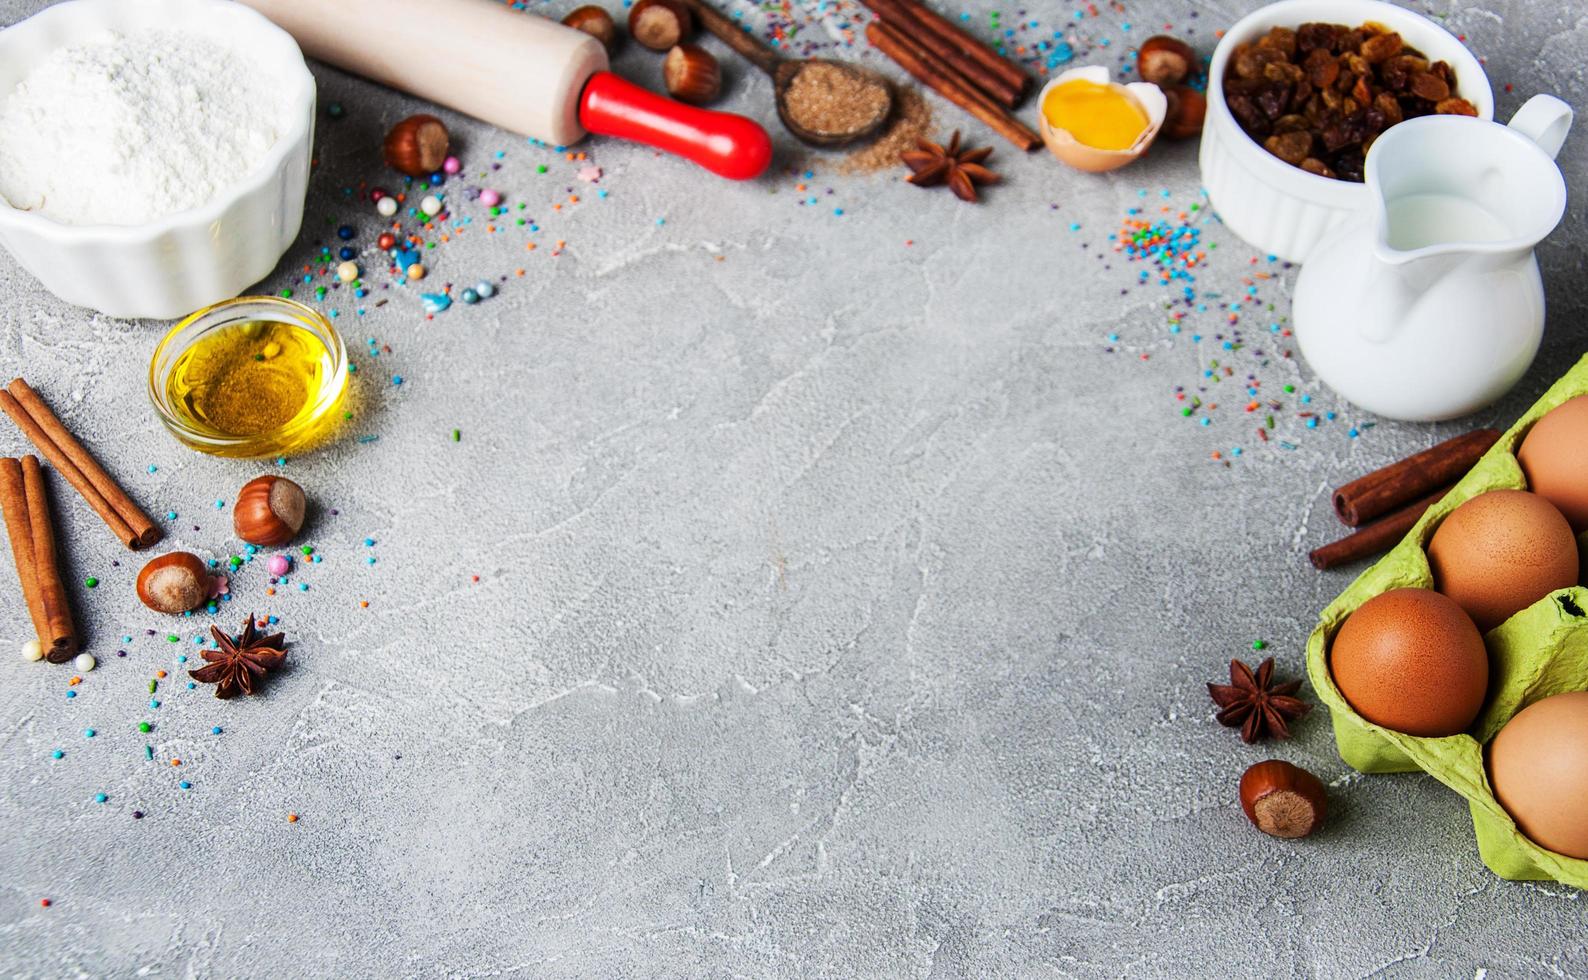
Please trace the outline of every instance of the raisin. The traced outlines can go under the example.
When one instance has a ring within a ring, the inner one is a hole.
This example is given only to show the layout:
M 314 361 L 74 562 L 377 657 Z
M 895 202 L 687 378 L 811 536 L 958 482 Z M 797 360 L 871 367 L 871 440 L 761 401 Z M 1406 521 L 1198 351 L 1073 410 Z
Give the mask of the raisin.
M 1319 176 L 1333 178 L 1337 175 L 1321 160 L 1315 157 L 1306 157 L 1299 165 L 1301 169 Z
M 1364 179 L 1364 156 L 1359 152 L 1340 154 L 1334 161 L 1334 168 L 1339 179 L 1362 183 Z
M 1389 92 L 1380 92 L 1374 99 L 1373 105 L 1385 120 L 1385 128 L 1404 120 L 1404 116 L 1399 102 Z
M 1337 25 L 1322 23 L 1303 23 L 1297 31 L 1297 49 L 1304 54 L 1317 49 L 1331 51 L 1336 36 L 1344 29 Z
M 1248 47 L 1237 52 L 1234 61 L 1236 72 L 1242 78 L 1257 79 L 1262 77 L 1265 66 L 1272 62 L 1282 60 L 1282 55 L 1271 49 L 1256 47 Z
M 1302 80 L 1307 76 L 1301 67 L 1288 62 L 1271 62 L 1263 68 L 1263 78 L 1268 81 L 1292 85 Z
M 1227 95 L 1227 105 L 1245 130 L 1252 133 L 1260 134 L 1266 132 L 1268 127 L 1268 119 L 1258 108 L 1254 100 L 1249 95 L 1240 94 L 1231 96 Z
M 1309 156 L 1312 146 L 1312 135 L 1303 131 L 1295 131 L 1268 137 L 1264 142 L 1265 148 L 1275 156 L 1293 165 L 1298 165 Z
M 1271 120 L 1283 115 L 1289 101 L 1290 90 L 1288 86 L 1276 85 L 1261 91 L 1257 97 L 1257 104 L 1267 118 Z
M 1297 31 L 1282 27 L 1274 27 L 1257 43 L 1262 46 L 1272 48 L 1282 52 L 1287 59 L 1295 57 L 1298 45 Z
M 1397 33 L 1386 33 L 1377 35 L 1366 40 L 1362 45 L 1361 54 L 1369 63 L 1378 64 L 1400 53 L 1403 48 L 1403 42 L 1401 36 Z
M 1412 76 L 1409 87 L 1411 93 L 1422 99 L 1436 103 L 1450 97 L 1450 90 L 1448 84 L 1437 75 L 1431 71 L 1418 74 Z
M 1365 153 L 1380 134 L 1403 120 L 1433 113 L 1476 114 L 1474 104 L 1456 95 L 1456 74 L 1447 62 L 1432 62 L 1384 25 L 1369 23 L 1351 29 L 1343 25 L 1308 22 L 1293 30 L 1279 26 L 1236 48 L 1223 81 L 1226 102 L 1244 131 L 1277 157 L 1311 172 L 1343 180 L 1362 181 Z
M 1327 88 L 1333 84 L 1339 73 L 1339 61 L 1325 48 L 1316 48 L 1307 56 L 1304 66 L 1311 84 L 1318 88 Z
M 1476 106 L 1465 99 L 1459 98 L 1448 98 L 1437 103 L 1434 111 L 1439 114 L 1445 114 L 1462 115 L 1476 117 L 1478 113 Z

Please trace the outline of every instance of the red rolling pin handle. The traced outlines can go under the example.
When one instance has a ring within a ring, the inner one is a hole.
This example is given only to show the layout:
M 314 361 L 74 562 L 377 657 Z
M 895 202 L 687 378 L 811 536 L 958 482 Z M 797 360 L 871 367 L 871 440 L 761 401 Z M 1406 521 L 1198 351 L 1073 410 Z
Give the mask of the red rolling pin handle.
M 590 77 L 580 96 L 579 121 L 589 132 L 643 143 L 691 160 L 721 176 L 742 181 L 760 176 L 770 165 L 773 150 L 768 132 L 756 122 L 742 116 L 697 108 L 660 96 L 605 70 Z

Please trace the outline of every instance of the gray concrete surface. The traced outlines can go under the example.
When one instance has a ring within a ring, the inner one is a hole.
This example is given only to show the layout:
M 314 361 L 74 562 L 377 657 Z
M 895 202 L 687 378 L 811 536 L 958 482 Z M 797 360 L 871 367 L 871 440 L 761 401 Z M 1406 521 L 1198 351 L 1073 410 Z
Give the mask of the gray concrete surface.
M 998 148 L 1006 180 L 980 207 L 802 158 L 780 132 L 780 173 L 737 187 L 641 149 L 588 141 L 600 184 L 577 180 L 578 162 L 449 114 L 473 174 L 504 153 L 491 180 L 541 228 L 472 226 L 432 252 L 433 284 L 508 275 L 499 297 L 426 320 L 411 290 L 377 288 L 362 318 L 342 292 L 329 295 L 358 363 L 356 419 L 335 447 L 285 465 L 319 508 L 305 539 L 323 557 L 271 598 L 260 562 L 240 570 L 219 620 L 234 627 L 249 609 L 280 616 L 292 662 L 261 697 L 226 704 L 182 685 L 181 663 L 210 617 L 165 621 L 136 604 L 130 555 L 57 483 L 65 551 L 78 611 L 101 665 L 66 697 L 70 668 L 20 662 L 23 610 L 9 585 L 0 601 L 0 972 L 30 976 L 1154 976 L 1500 977 L 1588 975 L 1583 896 L 1562 886 L 1502 882 L 1480 865 L 1466 808 L 1430 777 L 1355 777 L 1339 762 L 1321 709 L 1277 748 L 1248 748 L 1214 722 L 1203 685 L 1261 638 L 1292 677 L 1315 614 L 1351 576 L 1312 572 L 1304 553 L 1339 533 L 1326 506 L 1330 486 L 1474 423 L 1506 424 L 1588 348 L 1582 131 L 1561 155 L 1572 193 L 1568 218 L 1541 251 L 1552 311 L 1544 351 L 1520 388 L 1478 418 L 1444 426 L 1378 424 L 1340 404 L 1270 338 L 1222 352 L 1217 311 L 1199 316 L 1201 343 L 1165 330 L 1162 286 L 1134 287 L 1141 266 L 1097 257 L 1128 207 L 1195 200 L 1194 148 L 1175 145 L 1112 177 L 1086 177 Z M 0 256 L 0 359 L 40 387 L 170 529 L 169 543 L 222 559 L 236 549 L 224 501 L 265 465 L 198 457 L 159 431 L 142 392 L 160 324 L 118 322 L 63 306 Z M 287 288 L 343 220 L 371 247 L 377 218 L 347 187 L 392 181 L 377 159 L 378 135 L 418 103 L 319 67 L 322 95 L 348 111 L 322 123 L 305 233 L 266 288 Z M 1577 6 L 1512 2 L 1432 4 L 1487 60 L 1504 114 L 1538 90 L 1588 105 L 1588 19 Z M 1255 834 L 1232 801 L 1240 770 L 1269 754 L 1306 764 L 1331 784 L 1333 819 L 1316 839 L 1287 844 Z M 1140 3 L 1073 22 L 1069 4 L 1026 16 L 1112 42 L 1084 60 L 1107 60 L 1166 20 L 1206 49 L 1245 4 Z M 1253 254 L 1211 222 L 1198 290 L 1238 296 Z M 1196 386 L 1216 359 L 1236 370 L 1219 409 L 1182 419 L 1174 386 Z M 1273 441 L 1259 442 L 1237 386 L 1251 372 L 1282 405 Z M 731 60 L 728 107 L 771 120 L 769 84 Z M 1293 271 L 1259 284 L 1282 318 Z M 649 81 L 656 61 L 629 48 L 618 66 Z M 942 128 L 987 133 L 935 102 Z M 436 57 L 467 57 L 466 39 L 439 36 Z M 0 24 L 43 4 L 0 0 Z M 1341 417 L 1308 430 L 1308 409 Z M 25 449 L 5 426 L 0 451 Z

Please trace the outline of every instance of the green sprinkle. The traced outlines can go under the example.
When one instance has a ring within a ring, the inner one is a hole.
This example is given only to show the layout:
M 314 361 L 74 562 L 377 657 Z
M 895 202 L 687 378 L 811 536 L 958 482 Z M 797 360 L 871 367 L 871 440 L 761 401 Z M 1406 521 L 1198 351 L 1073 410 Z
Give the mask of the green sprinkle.
M 176 634 L 172 634 L 167 636 L 168 642 L 175 643 L 179 642 L 179 638 Z
M 289 288 L 285 288 L 280 291 L 278 295 L 283 298 L 291 298 L 293 295 L 293 291 Z
M 461 433 L 459 429 L 454 429 L 451 434 L 452 442 L 459 442 L 461 438 Z
M 537 165 L 537 174 L 545 174 L 548 168 L 544 165 Z
M 148 733 L 153 729 L 149 722 L 140 722 L 138 725 L 138 730 L 142 733 Z
M 1265 641 L 1259 639 L 1252 642 L 1251 646 L 1254 651 L 1261 651 L 1265 649 L 1267 645 Z
M 87 588 L 96 588 L 100 581 L 95 577 L 90 576 L 85 579 L 84 583 Z
M 1287 393 L 1295 393 L 1295 388 L 1292 384 L 1287 384 L 1283 386 L 1283 390 Z
M 306 556 L 312 555 L 314 551 L 314 547 L 305 545 L 301 549 L 301 553 Z
M 158 685 L 157 681 L 151 679 L 148 685 L 148 689 L 149 693 L 155 693 L 157 689 Z

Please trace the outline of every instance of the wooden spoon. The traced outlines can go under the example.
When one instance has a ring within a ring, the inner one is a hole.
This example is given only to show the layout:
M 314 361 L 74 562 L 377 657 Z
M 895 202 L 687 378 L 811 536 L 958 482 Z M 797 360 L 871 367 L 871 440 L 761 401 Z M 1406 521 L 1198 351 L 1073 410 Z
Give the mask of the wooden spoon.
M 682 0 L 709 32 L 769 75 L 773 79 L 776 107 L 781 121 L 792 134 L 806 144 L 821 147 L 836 147 L 877 135 L 892 113 L 894 100 L 892 88 L 885 76 L 847 62 L 829 59 L 787 60 L 741 28 L 742 27 L 702 0 Z M 849 76 L 858 86 L 879 85 L 886 96 L 875 115 L 842 132 L 821 132 L 801 125 L 788 109 L 788 91 L 794 79 L 812 65 L 823 65 Z

